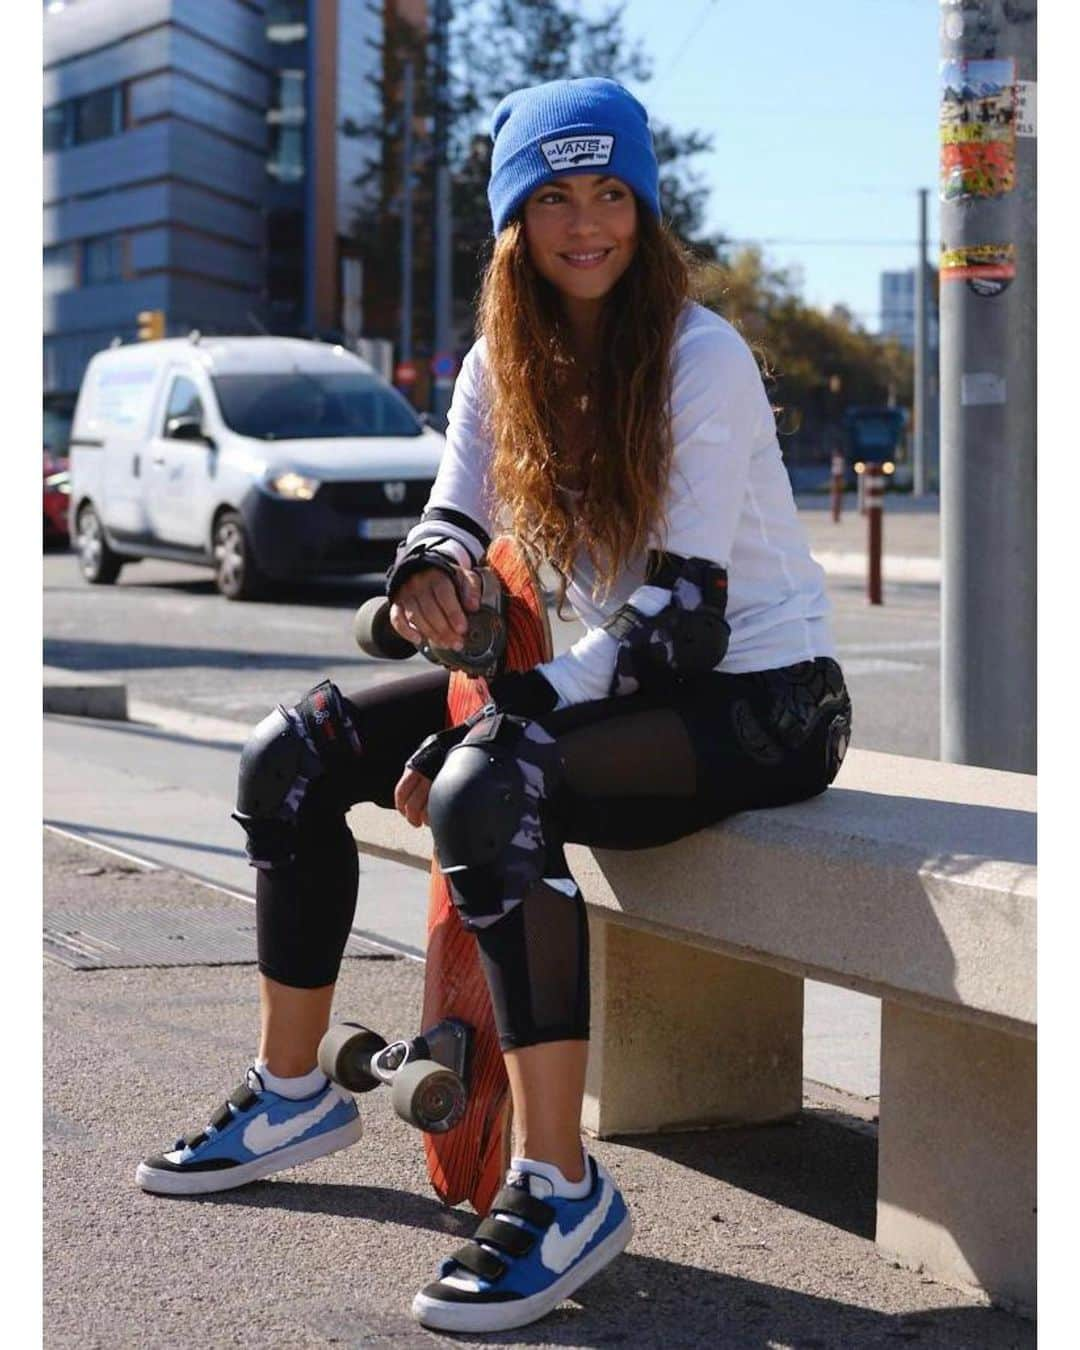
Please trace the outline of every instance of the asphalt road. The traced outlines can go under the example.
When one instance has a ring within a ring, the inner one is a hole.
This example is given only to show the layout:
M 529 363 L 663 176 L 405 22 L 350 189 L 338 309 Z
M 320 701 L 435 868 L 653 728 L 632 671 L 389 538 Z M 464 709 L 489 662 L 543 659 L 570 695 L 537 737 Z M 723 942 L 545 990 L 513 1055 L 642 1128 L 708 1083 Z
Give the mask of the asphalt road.
M 278 702 L 292 703 L 327 675 L 348 692 L 399 676 L 399 667 L 367 658 L 352 644 L 352 613 L 359 603 L 382 590 L 380 576 L 291 587 L 268 602 L 241 604 L 226 601 L 215 592 L 208 572 L 184 565 L 148 560 L 126 567 L 116 585 L 90 587 L 80 577 L 73 553 L 51 553 L 44 558 L 44 656 L 46 664 L 124 679 L 131 698 L 253 726 Z M 930 758 L 939 757 L 939 587 L 928 584 L 889 583 L 887 573 L 883 606 L 868 605 L 863 582 L 853 577 L 829 576 L 835 635 L 854 704 L 854 744 L 863 748 Z M 815 551 L 848 550 L 861 544 L 861 525 L 850 509 L 842 525 L 834 528 L 822 509 L 804 512 Z M 886 549 L 926 554 L 936 538 L 936 517 L 898 515 L 888 523 Z M 582 630 L 576 621 L 560 622 L 552 615 L 556 650 L 569 646 Z

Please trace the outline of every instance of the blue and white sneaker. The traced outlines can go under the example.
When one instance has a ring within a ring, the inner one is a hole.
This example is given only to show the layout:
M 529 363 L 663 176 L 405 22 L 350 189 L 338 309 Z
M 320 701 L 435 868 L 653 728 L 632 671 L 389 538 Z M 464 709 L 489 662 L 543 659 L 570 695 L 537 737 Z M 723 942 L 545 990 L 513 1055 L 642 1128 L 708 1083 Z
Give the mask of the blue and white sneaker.
M 443 1263 L 437 1279 L 414 1296 L 413 1317 L 429 1328 L 460 1332 L 490 1332 L 520 1327 L 543 1317 L 619 1254 L 632 1236 L 632 1220 L 625 1203 L 608 1172 L 593 1158 L 586 1156 L 593 1180 L 589 1194 L 578 1200 L 556 1197 L 548 1180 L 530 1172 L 510 1170 L 486 1217 L 479 1225 L 472 1239 Z
M 354 1097 L 330 1081 L 314 1094 L 298 1099 L 283 1097 L 266 1088 L 256 1069 L 250 1068 L 244 1080 L 214 1114 L 207 1126 L 177 1141 L 173 1150 L 145 1159 L 136 1170 L 136 1183 L 148 1192 L 173 1195 L 203 1194 L 234 1188 L 347 1147 L 361 1138 L 362 1125 Z

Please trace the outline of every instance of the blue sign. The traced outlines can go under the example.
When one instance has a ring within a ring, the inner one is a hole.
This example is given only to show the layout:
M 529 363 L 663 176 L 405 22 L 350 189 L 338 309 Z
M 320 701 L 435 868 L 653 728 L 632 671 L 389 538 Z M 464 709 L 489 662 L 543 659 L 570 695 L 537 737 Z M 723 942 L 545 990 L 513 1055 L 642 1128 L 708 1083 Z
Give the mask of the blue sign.
M 455 372 L 455 361 L 452 353 L 438 353 L 432 359 L 431 366 L 433 374 L 440 378 L 451 378 Z

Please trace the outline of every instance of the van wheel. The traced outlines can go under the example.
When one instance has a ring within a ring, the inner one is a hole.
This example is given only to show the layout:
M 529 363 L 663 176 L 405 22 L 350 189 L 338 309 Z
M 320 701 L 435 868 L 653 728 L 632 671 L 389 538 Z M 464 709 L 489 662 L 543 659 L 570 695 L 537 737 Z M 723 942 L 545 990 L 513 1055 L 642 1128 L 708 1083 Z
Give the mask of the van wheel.
M 256 565 L 250 542 L 240 516 L 234 512 L 226 512 L 217 520 L 213 538 L 214 572 L 216 586 L 220 593 L 230 600 L 251 600 L 265 591 L 265 580 Z
M 77 532 L 76 541 L 80 570 L 85 580 L 91 584 L 111 584 L 116 581 L 125 560 L 111 549 L 106 541 L 104 529 L 92 505 L 86 504 L 80 509 L 77 519 Z

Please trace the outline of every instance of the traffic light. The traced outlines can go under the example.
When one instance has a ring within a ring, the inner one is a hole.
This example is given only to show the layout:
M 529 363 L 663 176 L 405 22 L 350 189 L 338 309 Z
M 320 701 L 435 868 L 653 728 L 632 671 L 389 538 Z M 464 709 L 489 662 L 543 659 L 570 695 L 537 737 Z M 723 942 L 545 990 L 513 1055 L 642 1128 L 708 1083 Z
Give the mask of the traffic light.
M 137 316 L 138 331 L 137 336 L 139 341 L 159 340 L 165 337 L 165 311 L 158 309 L 140 311 Z

